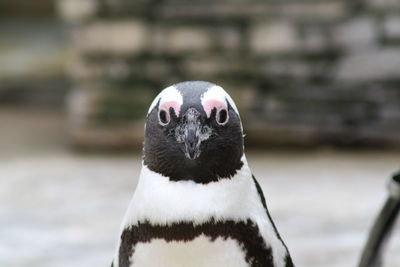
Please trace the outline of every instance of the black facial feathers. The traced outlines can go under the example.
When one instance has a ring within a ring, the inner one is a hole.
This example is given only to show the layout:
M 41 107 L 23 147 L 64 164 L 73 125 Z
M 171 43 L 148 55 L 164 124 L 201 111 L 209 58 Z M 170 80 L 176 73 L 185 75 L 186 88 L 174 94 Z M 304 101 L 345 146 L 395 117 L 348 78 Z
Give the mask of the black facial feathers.
M 159 103 L 151 110 L 147 117 L 144 147 L 144 164 L 151 170 L 167 177 L 172 181 L 191 180 L 203 184 L 234 176 L 242 166 L 241 158 L 243 154 L 243 135 L 239 116 L 227 100 L 228 114 L 229 119 L 225 125 L 218 124 L 216 120 L 216 109 L 213 109 L 208 118 L 201 101 L 203 95 L 211 88 L 217 85 L 207 82 L 195 81 L 179 83 L 173 86 L 182 97 L 182 103 L 179 114 L 175 114 L 173 108 L 169 110 L 171 119 L 167 125 L 160 123 L 158 107 Z M 189 109 L 198 116 L 190 123 L 186 122 Z M 189 156 L 188 146 L 198 145 L 190 149 L 198 149 L 198 155 L 193 152 Z M 186 132 L 187 126 L 196 124 L 196 128 L 192 129 L 190 133 Z M 189 136 L 194 139 L 189 142 L 182 140 Z

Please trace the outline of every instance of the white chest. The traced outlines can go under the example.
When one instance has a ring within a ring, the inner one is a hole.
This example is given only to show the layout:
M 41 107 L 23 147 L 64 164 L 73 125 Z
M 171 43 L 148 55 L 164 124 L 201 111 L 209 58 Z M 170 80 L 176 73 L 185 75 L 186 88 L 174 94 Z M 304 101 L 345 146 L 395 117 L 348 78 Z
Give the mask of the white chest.
M 143 166 L 140 179 L 124 220 L 121 231 L 142 222 L 148 221 L 155 225 L 168 225 L 178 222 L 192 222 L 198 226 L 213 219 L 217 221 L 232 221 L 236 222 L 250 220 L 257 226 L 260 235 L 268 247 L 272 249 L 274 265 L 280 267 L 285 265 L 286 250 L 283 244 L 278 238 L 263 206 L 252 177 L 251 172 L 244 157 L 243 159 L 244 165 L 234 177 L 203 185 L 188 181 L 172 182 L 167 178 L 150 170 L 145 166 Z M 227 239 L 211 242 L 206 237 L 199 237 L 189 243 L 172 242 L 168 243 L 161 240 L 146 243 L 138 244 L 132 257 L 135 266 L 146 267 L 146 266 L 159 267 L 180 266 L 184 267 L 211 266 L 246 266 L 241 248 L 236 241 Z M 115 267 L 118 267 L 120 242 L 115 253 Z M 182 259 L 182 255 L 189 255 L 193 261 L 189 261 L 191 265 Z
M 245 260 L 245 253 L 239 245 L 237 241 L 229 238 L 227 239 L 219 238 L 212 240 L 208 237 L 201 235 L 191 241 L 186 242 L 178 241 L 167 242 L 162 239 L 154 239 L 148 243 L 138 243 L 131 258 L 131 267 L 219 267 L 223 266 L 238 267 L 249 267 Z

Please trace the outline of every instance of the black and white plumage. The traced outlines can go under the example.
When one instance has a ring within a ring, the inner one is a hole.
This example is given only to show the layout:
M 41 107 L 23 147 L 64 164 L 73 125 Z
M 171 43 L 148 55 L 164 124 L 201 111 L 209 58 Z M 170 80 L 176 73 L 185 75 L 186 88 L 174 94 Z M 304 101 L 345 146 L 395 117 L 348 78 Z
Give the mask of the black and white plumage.
M 146 119 L 143 164 L 138 184 L 124 219 L 113 263 L 113 267 L 219 267 L 223 266 L 236 267 L 293 267 L 291 258 L 269 214 L 261 188 L 249 169 L 243 149 L 243 132 L 239 113 L 232 99 L 220 86 L 207 82 L 194 81 L 175 84 L 165 89 L 157 96 L 151 105 Z

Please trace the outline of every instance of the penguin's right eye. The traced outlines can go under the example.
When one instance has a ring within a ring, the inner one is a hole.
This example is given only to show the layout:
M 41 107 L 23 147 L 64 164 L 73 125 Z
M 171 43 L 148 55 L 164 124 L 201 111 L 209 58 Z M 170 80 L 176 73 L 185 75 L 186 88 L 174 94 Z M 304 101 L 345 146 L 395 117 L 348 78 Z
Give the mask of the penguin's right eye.
M 228 115 L 228 111 L 226 109 L 222 109 L 218 111 L 216 115 L 216 120 L 219 125 L 225 125 L 228 121 L 229 117 Z
M 168 124 L 169 124 L 170 120 L 171 120 L 169 112 L 165 111 L 167 110 L 162 109 L 160 110 L 159 111 L 158 115 L 159 123 L 163 126 L 164 126 Z

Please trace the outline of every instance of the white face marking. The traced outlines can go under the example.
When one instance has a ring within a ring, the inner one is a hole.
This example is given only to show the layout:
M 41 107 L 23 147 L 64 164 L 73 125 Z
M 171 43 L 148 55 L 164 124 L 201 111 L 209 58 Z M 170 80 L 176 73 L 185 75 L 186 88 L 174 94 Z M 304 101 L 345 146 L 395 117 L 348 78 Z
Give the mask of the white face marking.
M 217 108 L 217 111 L 223 108 L 227 108 L 227 100 L 229 104 L 233 109 L 239 115 L 238 109 L 237 108 L 234 102 L 230 96 L 226 92 L 222 87 L 215 85 L 210 88 L 202 95 L 201 100 L 202 105 L 208 117 L 209 117 L 213 108 Z
M 180 110 L 180 108 L 183 102 L 183 98 L 179 91 L 173 86 L 170 86 L 161 91 L 158 96 L 154 99 L 148 111 L 148 114 L 154 109 L 158 102 L 160 102 L 159 104 L 159 108 L 165 110 L 169 112 L 169 108 L 172 107 L 174 110 L 176 115 L 179 116 Z
M 154 172 L 143 166 L 137 187 L 125 217 L 122 229 L 134 225 L 143 220 L 148 220 L 154 224 L 165 225 L 180 221 L 192 221 L 196 224 L 201 224 L 206 222 L 213 217 L 217 220 L 232 220 L 237 221 L 249 219 L 256 223 L 266 244 L 272 248 L 275 266 L 280 267 L 285 265 L 286 250 L 282 243 L 277 237 L 260 199 L 245 157 L 243 155 L 242 160 L 244 164 L 234 177 L 207 184 L 198 184 L 192 181 L 184 181 L 172 182 L 166 177 Z M 114 258 L 118 259 L 118 255 Z
M 131 258 L 131 267 L 153 267 L 157 266 L 170 267 L 219 267 L 223 266 L 238 267 L 249 267 L 245 260 L 245 253 L 235 240 L 228 238 L 229 239 L 218 238 L 212 241 L 207 237 L 202 235 L 189 242 L 167 242 L 161 239 L 155 239 L 148 243 L 139 243 L 135 248 L 133 256 Z

